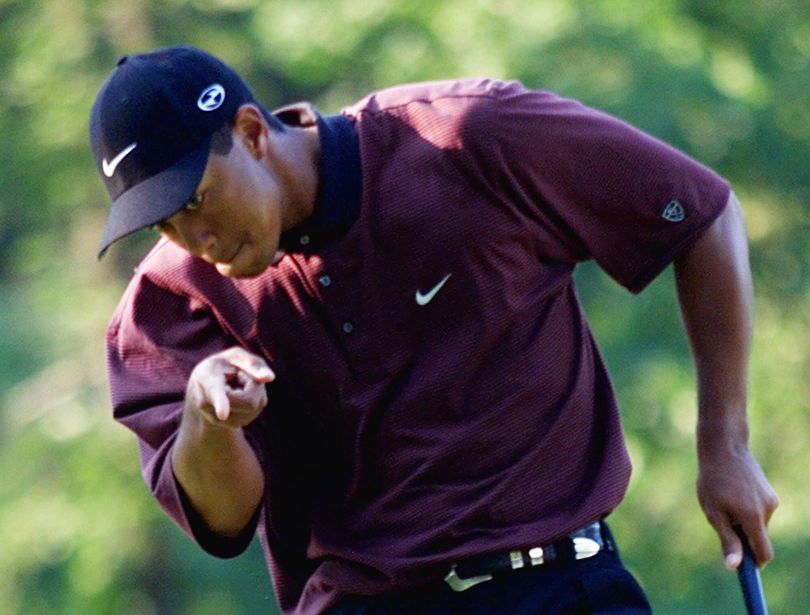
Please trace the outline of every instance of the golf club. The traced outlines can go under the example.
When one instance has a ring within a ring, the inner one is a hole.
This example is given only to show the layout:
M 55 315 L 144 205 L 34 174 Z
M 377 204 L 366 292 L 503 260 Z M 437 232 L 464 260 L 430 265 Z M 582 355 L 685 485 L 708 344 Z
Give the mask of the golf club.
M 767 615 L 768 611 L 766 603 L 760 575 L 753 553 L 749 544 L 747 538 L 740 528 L 736 528 L 738 534 L 743 544 L 743 558 L 737 570 L 737 572 L 743 595 L 748 615 Z

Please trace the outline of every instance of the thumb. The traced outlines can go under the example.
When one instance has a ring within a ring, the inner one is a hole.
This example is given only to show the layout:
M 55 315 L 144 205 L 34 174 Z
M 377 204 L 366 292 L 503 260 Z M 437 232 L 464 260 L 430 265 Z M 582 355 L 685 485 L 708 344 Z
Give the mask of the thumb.
M 722 549 L 724 554 L 724 564 L 729 571 L 733 571 L 737 569 L 742 561 L 743 555 L 743 550 L 742 543 L 737 533 L 733 527 L 725 523 L 722 527 L 718 527 L 717 532 L 720 537 Z

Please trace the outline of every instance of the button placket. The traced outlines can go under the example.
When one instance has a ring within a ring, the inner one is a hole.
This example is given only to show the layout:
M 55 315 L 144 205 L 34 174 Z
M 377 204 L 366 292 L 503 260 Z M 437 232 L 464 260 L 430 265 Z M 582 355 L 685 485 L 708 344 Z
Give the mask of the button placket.
M 317 278 L 317 283 L 324 289 L 330 288 L 334 283 L 332 277 L 326 273 L 322 273 Z M 342 331 L 346 334 L 350 334 L 354 332 L 355 326 L 351 320 L 344 320 L 340 326 Z M 305 236 L 302 236 L 302 241 Z

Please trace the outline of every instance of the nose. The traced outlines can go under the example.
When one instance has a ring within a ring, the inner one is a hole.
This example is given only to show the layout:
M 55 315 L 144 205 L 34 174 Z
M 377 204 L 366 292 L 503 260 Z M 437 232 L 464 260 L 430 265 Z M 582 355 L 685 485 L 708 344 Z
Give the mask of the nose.
M 190 216 L 182 217 L 182 211 L 175 221 L 169 218 L 177 239 L 178 243 L 193 255 L 204 259 L 213 253 L 213 249 L 216 243 L 216 235 L 211 228 L 202 221 L 198 220 L 192 220 Z

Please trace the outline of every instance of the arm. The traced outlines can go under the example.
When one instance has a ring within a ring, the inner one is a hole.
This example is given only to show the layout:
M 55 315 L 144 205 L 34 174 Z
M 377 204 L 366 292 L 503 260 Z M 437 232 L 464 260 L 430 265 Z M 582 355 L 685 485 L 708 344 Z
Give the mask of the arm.
M 734 570 L 742 559 L 742 545 L 732 526 L 739 525 L 748 538 L 760 567 L 772 559 L 773 553 L 766 526 L 779 501 L 748 447 L 748 429 L 746 415 L 747 391 L 747 368 L 751 344 L 753 313 L 752 286 L 748 260 L 747 241 L 740 205 L 732 192 L 725 210 L 694 244 L 674 261 L 678 296 L 697 371 L 698 404 L 697 447 L 699 472 L 697 484 L 698 498 L 709 521 L 719 535 L 727 567 Z
M 180 429 L 172 453 L 174 474 L 197 513 L 214 533 L 229 537 L 238 536 L 249 522 L 260 502 L 264 489 L 264 476 L 259 463 L 241 428 L 255 419 L 268 402 L 264 384 L 273 380 L 273 373 L 262 359 L 239 348 L 233 348 L 210 356 L 198 364 L 189 377 Z

